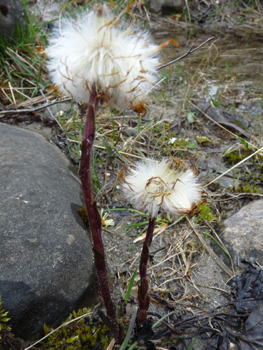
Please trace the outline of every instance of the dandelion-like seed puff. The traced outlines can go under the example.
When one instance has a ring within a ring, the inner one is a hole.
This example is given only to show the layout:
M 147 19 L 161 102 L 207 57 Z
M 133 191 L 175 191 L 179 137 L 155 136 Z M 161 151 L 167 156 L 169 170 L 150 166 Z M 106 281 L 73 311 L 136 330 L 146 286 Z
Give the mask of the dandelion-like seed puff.
M 122 343 L 123 337 L 122 326 L 117 322 L 116 308 L 111 297 L 107 274 L 105 254 L 102 237 L 102 219 L 105 220 L 105 216 L 101 218 L 93 195 L 92 184 L 92 150 L 96 127 L 95 119 L 99 103 L 106 103 L 119 109 L 131 109 L 142 114 L 146 111 L 144 100 L 147 94 L 158 78 L 157 71 L 159 65 L 158 52 L 170 42 L 177 46 L 179 44 L 171 40 L 159 46 L 152 43 L 148 33 L 136 30 L 132 26 L 125 28 L 118 23 L 124 11 L 118 17 L 114 17 L 107 5 L 97 5 L 91 12 L 82 14 L 70 19 L 63 19 L 60 23 L 60 28 L 56 30 L 50 40 L 46 52 L 48 60 L 47 65 L 53 84 L 57 86 L 62 93 L 72 96 L 76 101 L 88 104 L 81 148 L 81 161 L 79 175 L 82 185 L 84 197 L 92 235 L 95 266 L 99 282 L 99 286 L 107 312 L 107 318 L 110 329 L 118 344 Z M 147 310 L 147 288 L 142 288 L 140 306 L 140 310 Z M 149 193 L 153 191 L 152 186 L 158 178 L 150 180 L 146 187 Z M 143 280 L 142 285 L 147 285 L 146 276 L 141 273 Z M 142 262 L 148 259 L 147 253 L 143 253 Z M 153 192 L 153 199 L 157 198 L 158 194 Z M 164 196 L 161 202 L 166 202 Z M 127 9 L 129 13 L 131 4 Z M 144 202 L 148 200 L 146 195 Z
M 135 29 L 131 26 L 125 29 L 120 25 L 118 19 L 113 16 L 107 5 L 98 5 L 89 13 L 79 15 L 74 19 L 63 19 L 59 27 L 49 41 L 49 45 L 46 50 L 48 61 L 47 66 L 53 83 L 59 87 L 60 91 L 64 94 L 70 95 L 76 100 L 83 103 L 89 103 L 90 93 L 95 86 L 96 90 L 101 96 L 101 100 L 119 109 L 130 108 L 138 110 L 148 92 L 157 80 L 157 69 L 159 62 L 157 52 L 170 43 L 168 42 L 158 46 L 151 42 L 150 34 Z
M 138 162 L 135 167 L 131 169 L 127 175 L 121 174 L 123 182 L 122 187 L 126 199 L 133 203 L 136 209 L 141 210 L 150 215 L 149 222 L 143 246 L 139 268 L 140 274 L 140 284 L 138 287 L 138 296 L 139 310 L 137 316 L 137 322 L 140 324 L 146 320 L 150 302 L 150 297 L 148 293 L 147 268 L 149 253 L 149 249 L 151 245 L 156 220 L 158 213 L 162 211 L 174 214 L 184 213 L 189 214 L 195 207 L 197 202 L 201 201 L 201 189 L 197 181 L 198 170 L 184 160 L 177 158 L 165 159 L 160 161 L 146 160 Z
M 164 159 L 158 162 L 151 160 L 138 162 L 135 168 L 131 169 L 129 174 L 123 176 L 124 181 L 122 186 L 126 199 L 132 203 L 136 209 L 149 213 L 150 217 L 156 218 L 159 211 L 163 211 L 173 214 L 177 214 L 182 213 L 186 214 L 190 213 L 201 199 L 202 192 L 197 180 L 198 171 L 187 163 L 187 161 L 176 158 L 171 159 Z

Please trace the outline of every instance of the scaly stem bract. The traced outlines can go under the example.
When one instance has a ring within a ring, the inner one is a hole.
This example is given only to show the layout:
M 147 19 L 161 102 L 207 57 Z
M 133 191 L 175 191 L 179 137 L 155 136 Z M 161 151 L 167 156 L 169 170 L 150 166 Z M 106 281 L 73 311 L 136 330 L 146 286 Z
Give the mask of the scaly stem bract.
M 145 321 L 147 317 L 147 312 L 149 307 L 150 297 L 148 293 L 147 271 L 147 267 L 149 252 L 149 248 L 151 244 L 153 236 L 154 227 L 155 227 L 156 218 L 152 218 L 150 217 L 147 231 L 145 240 L 143 246 L 140 263 L 140 271 L 141 283 L 139 287 L 138 288 L 138 295 L 139 311 L 137 317 L 137 323 L 139 324 Z
M 92 149 L 95 137 L 95 117 L 98 109 L 98 105 L 100 98 L 94 89 L 91 93 L 86 117 L 81 152 L 81 161 L 79 175 L 82 185 L 83 193 L 93 241 L 94 260 L 96 271 L 98 278 L 100 291 L 102 295 L 107 312 L 109 327 L 118 344 L 121 343 L 122 339 L 120 328 L 116 316 L 116 308 L 112 301 L 107 276 L 106 262 L 102 238 L 102 228 L 101 219 L 94 197 L 92 187 Z

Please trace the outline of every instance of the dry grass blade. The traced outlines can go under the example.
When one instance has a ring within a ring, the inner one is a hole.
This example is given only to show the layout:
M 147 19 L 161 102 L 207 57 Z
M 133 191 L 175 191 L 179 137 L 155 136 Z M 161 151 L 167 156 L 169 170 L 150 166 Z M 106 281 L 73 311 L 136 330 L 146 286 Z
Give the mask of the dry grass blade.
M 224 244 L 220 238 L 217 234 L 213 227 L 212 227 L 208 221 L 204 219 L 205 222 L 209 227 L 216 237 L 216 238 L 220 243 L 227 253 L 230 259 L 231 263 L 232 271 L 233 275 L 235 275 L 235 272 L 233 260 L 230 254 Z
M 137 156 L 133 154 L 121 151 L 118 151 L 118 153 L 122 154 L 122 155 L 135 158 L 140 159 L 142 158 L 139 156 Z M 95 143 L 94 147 L 97 147 L 95 148 L 106 150 L 106 147 L 97 145 Z
M 206 187 L 215 182 L 220 178 L 228 173 L 252 157 L 259 153 L 263 151 L 263 147 L 260 148 L 255 152 L 249 156 L 245 158 L 223 173 L 207 184 L 205 185 Z
M 196 229 L 194 227 L 192 223 L 188 217 L 186 217 L 190 226 L 207 251 L 208 251 L 211 256 L 215 261 L 222 269 L 225 272 L 231 277 L 235 276 L 234 275 L 232 271 L 224 264 L 212 249 L 208 246 L 206 242 Z
M 61 328 L 68 325 L 69 324 L 73 322 L 77 321 L 82 318 L 83 318 L 92 314 L 92 312 L 91 312 L 84 314 L 76 318 L 66 322 L 61 325 L 37 341 L 24 349 L 24 350 L 28 350 L 32 348 L 36 345 L 43 341 L 43 340 L 47 338 L 52 334 Z
M 106 350 L 112 350 L 113 349 L 116 342 L 116 340 L 114 339 L 112 339 L 108 346 Z
M 16 100 L 14 95 L 12 86 L 10 82 L 11 81 L 8 82 L 11 93 L 11 94 L 13 101 L 14 105 L 16 105 Z
M 9 96 L 5 91 L 5 89 L 1 89 L 1 90 L 4 95 L 9 101 L 11 104 L 12 106 L 13 102 L 10 98 Z M 2 114 L 4 114 L 3 112 Z
M 16 65 L 18 65 L 20 70 L 20 71 L 24 71 L 24 67 L 27 66 L 30 68 L 30 72 L 36 75 L 38 74 L 38 69 L 36 69 L 36 67 L 32 65 L 28 62 L 28 59 L 22 57 L 18 52 L 13 50 L 9 47 L 8 49 L 7 47 L 6 53 L 12 58 L 17 57 Z M 24 63 L 25 65 L 26 66 L 22 67 L 21 68 L 21 63 Z M 21 61 L 20 65 L 19 62 L 19 61 Z
M 41 103 L 46 101 L 46 99 L 42 96 L 39 95 L 26 101 L 23 101 L 16 106 L 18 109 L 22 107 L 26 107 L 30 105 L 31 106 L 35 104 Z M 46 94 L 46 98 L 51 98 L 51 97 L 55 98 L 56 97 L 52 91 L 51 91 Z M 6 113 L 8 112 L 6 111 L 2 111 L 1 114 Z M 17 113 L 17 110 L 12 110 L 16 113 Z
M 238 139 L 238 136 L 229 130 L 224 127 L 209 116 L 197 106 L 193 103 L 190 100 L 189 103 L 193 106 L 206 117 L 218 126 L 226 131 L 237 139 Z M 257 149 L 257 147 L 256 146 L 252 144 L 247 141 L 248 144 L 252 147 Z
M 197 284 L 197 286 L 204 288 L 205 288 L 216 290 L 227 294 L 231 294 L 229 292 L 221 288 L 215 287 L 214 286 L 202 285 Z
M 154 239 L 157 235 L 156 234 L 164 231 L 166 227 L 167 229 L 168 225 L 167 223 L 159 227 L 155 228 L 153 234 L 154 234 L 153 239 L 154 241 Z M 146 236 L 146 233 L 143 234 L 135 239 L 133 242 L 134 243 L 144 240 Z

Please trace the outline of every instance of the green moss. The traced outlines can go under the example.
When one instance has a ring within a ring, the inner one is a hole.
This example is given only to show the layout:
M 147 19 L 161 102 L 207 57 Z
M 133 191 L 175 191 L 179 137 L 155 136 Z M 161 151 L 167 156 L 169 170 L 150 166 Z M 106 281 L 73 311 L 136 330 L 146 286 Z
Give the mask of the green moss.
M 248 157 L 248 156 L 252 154 L 252 151 L 248 150 L 242 152 L 238 151 L 235 151 L 228 153 L 224 155 L 225 160 L 229 162 L 232 166 L 233 165 Z M 251 159 L 249 160 L 251 161 L 256 164 L 256 163 L 260 162 L 260 164 L 263 160 L 263 157 L 259 155 L 258 156 Z M 261 166 L 260 171 L 263 172 L 263 168 Z M 259 165 L 262 166 L 262 164 Z
M 2 309 L 2 305 L 1 298 L 0 296 L 0 339 L 2 339 L 3 334 L 7 333 L 11 331 L 11 327 L 6 324 L 6 323 L 11 319 L 7 317 L 8 312 L 6 312 Z
M 212 142 L 208 137 L 202 136 L 198 136 L 198 134 L 195 138 L 198 143 L 199 144 L 203 145 L 207 145 L 208 143 L 212 143 Z
M 253 191 L 250 185 L 245 185 L 242 187 L 240 187 L 242 192 L 249 193 L 253 193 Z
M 213 192 L 217 191 L 220 187 L 220 183 L 218 180 L 217 182 L 210 184 L 208 188 L 209 188 L 209 190 Z
M 160 295 L 160 297 L 164 299 L 168 299 L 169 297 L 169 293 L 167 292 L 161 292 Z
M 250 185 L 246 183 L 244 184 L 242 184 L 238 186 L 237 191 L 243 193 L 254 193 L 263 194 L 262 190 L 256 185 Z
M 84 207 L 77 210 L 77 211 L 83 222 L 87 225 L 89 225 L 89 221 L 86 208 Z
M 203 219 L 208 220 L 206 221 L 210 222 L 216 219 L 215 215 L 213 215 L 209 207 L 206 203 L 202 203 L 202 204 L 197 207 L 197 208 L 199 212 L 199 217 L 197 218 L 197 222 L 199 222 Z
M 240 182 L 237 188 L 230 189 L 230 191 L 244 193 L 251 193 L 262 194 L 263 192 L 262 184 L 263 180 L 263 176 L 262 175 L 263 171 L 262 156 L 257 157 L 252 158 L 251 157 L 249 161 L 254 163 L 254 165 L 249 167 L 249 172 L 242 169 L 237 170 L 235 176 Z M 250 150 L 245 151 L 241 154 L 237 152 L 230 153 L 224 156 L 229 162 L 236 163 L 245 158 L 251 154 Z
M 99 350 L 103 350 L 107 348 L 112 338 L 109 331 L 108 327 L 99 320 L 94 317 L 90 316 L 86 316 L 81 318 L 62 327 L 53 333 L 46 339 L 41 343 L 41 349 L 58 350 L 88 350 L 95 348 Z M 79 317 L 80 316 L 91 312 L 91 309 L 87 309 L 83 308 L 77 312 L 73 311 L 73 312 L 67 320 L 66 322 L 70 321 Z M 51 329 L 44 325 L 44 329 L 45 335 L 50 333 Z
M 160 125 L 158 124 L 156 125 L 152 128 L 152 129 L 154 133 L 159 133 L 160 131 Z
M 169 134 L 165 135 L 164 141 L 162 145 L 161 152 L 162 150 L 162 155 L 165 156 L 169 157 L 174 155 L 175 153 L 178 154 L 178 150 L 181 149 L 186 149 L 184 150 L 196 148 L 196 144 L 193 142 L 188 138 L 177 138 L 175 133 L 167 133 Z
M 240 153 L 236 151 L 234 152 L 228 153 L 223 157 L 232 165 L 233 165 L 239 162 L 245 158 L 249 155 L 248 152 L 246 152 Z
M 170 126 L 170 123 L 165 123 L 164 121 L 163 126 L 165 130 L 168 130 Z

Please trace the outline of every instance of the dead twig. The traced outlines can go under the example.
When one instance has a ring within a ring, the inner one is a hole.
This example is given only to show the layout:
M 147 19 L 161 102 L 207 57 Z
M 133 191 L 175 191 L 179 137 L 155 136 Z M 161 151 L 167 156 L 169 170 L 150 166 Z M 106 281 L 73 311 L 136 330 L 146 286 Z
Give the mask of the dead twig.
M 68 102 L 72 100 L 72 98 L 66 98 L 62 100 L 58 100 L 52 101 L 49 103 L 45 103 L 44 105 L 33 108 L 26 109 L 22 109 L 8 110 L 0 111 L 0 114 L 6 114 L 23 113 L 36 112 L 40 110 L 44 109 L 56 104 L 61 103 Z
M 159 67 L 158 66 L 158 70 L 168 66 L 186 57 L 199 49 L 203 46 L 210 41 L 214 39 L 214 36 L 209 38 L 208 39 L 197 47 L 193 49 L 191 46 L 190 49 L 183 55 L 168 63 L 164 64 Z

